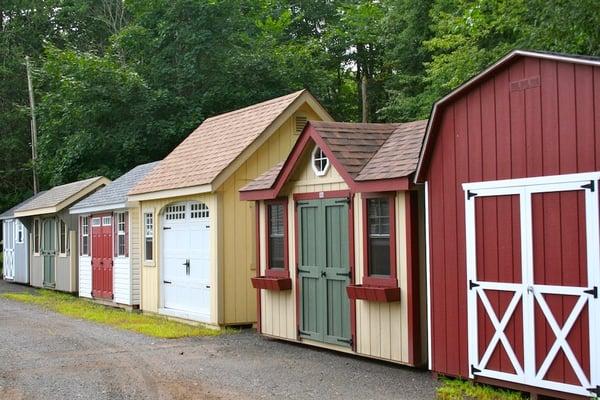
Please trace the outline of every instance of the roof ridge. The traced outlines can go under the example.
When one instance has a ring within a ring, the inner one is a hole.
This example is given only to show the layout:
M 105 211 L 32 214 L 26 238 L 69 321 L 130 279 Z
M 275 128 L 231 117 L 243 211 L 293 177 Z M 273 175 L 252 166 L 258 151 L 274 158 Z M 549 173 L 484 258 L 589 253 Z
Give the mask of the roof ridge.
M 268 106 L 281 101 L 287 98 L 294 99 L 290 101 L 293 101 L 303 93 L 307 91 L 306 89 L 301 89 L 303 90 L 298 91 L 274 98 L 255 104 L 254 104 L 227 112 L 209 117 L 204 120 L 204 122 L 215 120 L 240 113 L 263 107 Z

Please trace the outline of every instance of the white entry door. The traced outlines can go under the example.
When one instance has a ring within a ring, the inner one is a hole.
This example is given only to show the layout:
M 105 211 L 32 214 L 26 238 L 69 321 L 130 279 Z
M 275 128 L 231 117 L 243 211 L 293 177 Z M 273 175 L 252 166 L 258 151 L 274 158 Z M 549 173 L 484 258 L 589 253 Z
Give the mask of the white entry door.
M 14 220 L 8 220 L 3 223 L 4 230 L 3 235 L 4 240 L 3 271 L 4 279 L 10 280 L 14 280 L 15 266 L 14 254 L 15 240 L 15 224 Z
M 468 305 L 468 331 L 470 378 L 481 376 L 585 396 L 600 395 L 600 274 L 598 181 L 600 172 L 464 184 L 465 198 Z
M 210 226 L 209 209 L 204 203 L 187 202 L 167 206 L 162 219 L 162 250 L 163 270 L 162 277 L 163 313 L 183 318 L 205 322 L 211 322 L 211 287 Z

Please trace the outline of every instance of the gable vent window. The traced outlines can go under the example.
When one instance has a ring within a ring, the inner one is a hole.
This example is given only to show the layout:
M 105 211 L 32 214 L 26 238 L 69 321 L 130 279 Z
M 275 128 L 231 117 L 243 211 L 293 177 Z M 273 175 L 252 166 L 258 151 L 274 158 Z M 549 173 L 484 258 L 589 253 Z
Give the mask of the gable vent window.
M 301 115 L 297 115 L 295 118 L 295 134 L 299 135 L 302 131 L 308 120 L 306 116 Z
M 329 161 L 327 157 L 324 153 L 319 147 L 315 147 L 312 154 L 312 166 L 314 173 L 318 176 L 324 176 L 327 172 L 329 168 Z
M 191 217 L 192 219 L 205 218 L 209 218 L 209 210 L 205 203 L 193 203 L 190 205 L 191 213 Z
M 183 203 L 182 205 L 172 205 L 167 207 L 165 216 L 166 220 L 181 220 L 185 219 L 185 215 L 186 207 Z

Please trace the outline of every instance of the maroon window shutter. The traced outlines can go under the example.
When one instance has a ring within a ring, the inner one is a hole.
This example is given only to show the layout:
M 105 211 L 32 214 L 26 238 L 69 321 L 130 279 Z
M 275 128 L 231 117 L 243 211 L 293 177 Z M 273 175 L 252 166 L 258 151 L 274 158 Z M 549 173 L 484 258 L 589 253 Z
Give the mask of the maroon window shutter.
M 125 256 L 128 257 L 129 255 L 129 246 L 128 235 L 129 231 L 128 220 L 128 212 L 125 212 L 124 216 L 125 226 L 125 234 L 124 238 L 125 246 Z

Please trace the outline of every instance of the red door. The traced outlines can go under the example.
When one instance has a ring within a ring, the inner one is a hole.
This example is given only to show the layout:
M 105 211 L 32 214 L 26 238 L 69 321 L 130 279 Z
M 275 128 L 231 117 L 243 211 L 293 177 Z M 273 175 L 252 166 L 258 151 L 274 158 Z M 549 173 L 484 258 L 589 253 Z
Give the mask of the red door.
M 600 235 L 597 186 L 600 173 L 581 174 L 465 184 L 467 253 L 470 377 L 481 376 L 590 397 L 600 391 L 600 308 L 599 290 L 600 284 Z
M 91 219 L 92 245 L 92 293 L 93 297 L 113 299 L 113 271 L 112 246 L 113 242 L 112 237 L 112 216 L 109 214 L 93 215 Z

